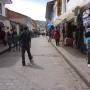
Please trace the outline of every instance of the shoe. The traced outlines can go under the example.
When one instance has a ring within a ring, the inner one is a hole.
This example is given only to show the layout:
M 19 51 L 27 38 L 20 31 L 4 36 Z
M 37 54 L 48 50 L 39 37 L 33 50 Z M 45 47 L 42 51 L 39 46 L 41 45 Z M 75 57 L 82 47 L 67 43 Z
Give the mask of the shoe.
M 25 62 L 22 62 L 22 66 L 25 66 L 26 65 Z
M 90 64 L 88 64 L 88 68 L 90 68 Z
M 31 56 L 30 60 L 34 59 L 33 58 L 33 56 Z
M 22 66 L 25 66 L 27 64 L 22 64 Z
M 33 60 L 30 61 L 31 64 L 35 64 Z

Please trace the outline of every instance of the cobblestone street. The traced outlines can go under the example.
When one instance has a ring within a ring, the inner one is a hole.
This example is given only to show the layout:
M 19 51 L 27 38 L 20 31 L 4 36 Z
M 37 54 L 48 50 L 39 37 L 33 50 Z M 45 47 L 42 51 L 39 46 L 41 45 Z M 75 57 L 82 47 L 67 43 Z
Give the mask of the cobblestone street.
M 48 43 L 47 39 L 44 37 L 38 37 L 40 38 L 36 38 L 32 39 L 31 54 L 32 52 L 33 58 L 33 59 L 35 63 L 34 65 L 31 65 L 29 61 L 26 52 L 26 65 L 27 66 L 23 67 L 21 61 L 21 53 L 19 51 L 15 52 L 11 51 L 12 52 L 8 52 L 0 56 L 0 90 L 90 90 L 75 72 L 71 68 L 65 61 L 63 57 L 54 49 L 50 43 Z

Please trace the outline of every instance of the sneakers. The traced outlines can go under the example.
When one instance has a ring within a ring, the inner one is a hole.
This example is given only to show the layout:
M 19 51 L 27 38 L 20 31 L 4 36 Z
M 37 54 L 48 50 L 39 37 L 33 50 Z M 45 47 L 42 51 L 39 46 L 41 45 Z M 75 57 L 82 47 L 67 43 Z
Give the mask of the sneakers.
M 25 66 L 26 65 L 25 62 L 22 62 L 22 66 Z
M 33 58 L 33 56 L 31 56 L 30 60 L 34 59 Z
M 30 61 L 31 64 L 35 64 L 33 60 Z
M 31 56 L 30 61 L 31 64 L 34 64 L 33 57 L 34 56 Z
M 90 64 L 88 64 L 88 68 L 90 68 Z

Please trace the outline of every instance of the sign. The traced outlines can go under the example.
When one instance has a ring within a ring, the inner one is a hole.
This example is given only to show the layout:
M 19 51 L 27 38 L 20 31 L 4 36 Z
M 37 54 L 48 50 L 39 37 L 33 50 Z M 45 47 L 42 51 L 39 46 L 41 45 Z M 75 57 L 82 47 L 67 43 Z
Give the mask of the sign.
M 85 28 L 86 32 L 90 32 L 90 9 L 88 9 L 84 11 L 83 14 L 83 25 Z

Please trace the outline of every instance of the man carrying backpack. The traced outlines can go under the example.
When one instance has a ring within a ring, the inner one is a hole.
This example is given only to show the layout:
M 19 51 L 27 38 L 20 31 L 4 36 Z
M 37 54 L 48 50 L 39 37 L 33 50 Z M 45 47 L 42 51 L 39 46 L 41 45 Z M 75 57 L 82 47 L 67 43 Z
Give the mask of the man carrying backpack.
M 31 35 L 27 26 L 26 25 L 23 29 L 23 30 L 20 36 L 21 49 L 22 55 L 22 65 L 25 66 L 26 65 L 25 62 L 25 51 L 27 51 L 30 62 L 33 63 L 32 56 L 30 51 L 31 43 Z

